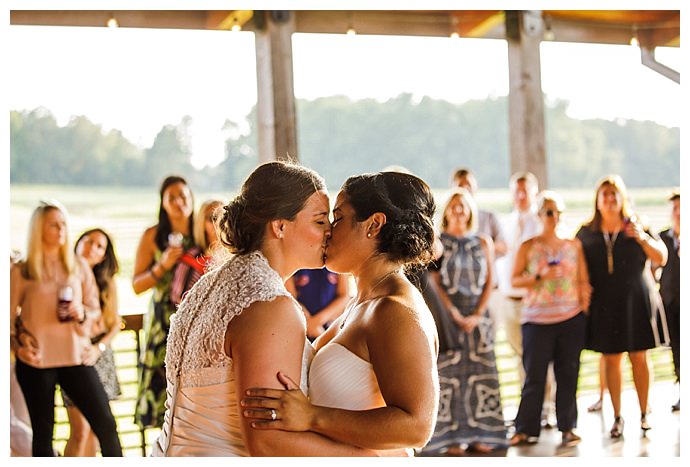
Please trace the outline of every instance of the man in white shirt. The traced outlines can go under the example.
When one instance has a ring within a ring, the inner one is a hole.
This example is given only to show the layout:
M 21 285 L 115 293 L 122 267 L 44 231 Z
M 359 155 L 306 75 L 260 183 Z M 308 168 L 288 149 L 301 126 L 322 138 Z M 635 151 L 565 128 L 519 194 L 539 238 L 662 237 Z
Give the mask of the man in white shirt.
M 526 289 L 512 287 L 511 280 L 515 256 L 522 242 L 539 234 L 542 228 L 536 209 L 536 196 L 538 192 L 538 182 L 535 176 L 529 172 L 519 172 L 510 177 L 510 188 L 513 199 L 513 210 L 504 220 L 503 227 L 506 243 L 506 254 L 496 260 L 497 276 L 500 293 L 507 299 L 503 315 L 503 322 L 508 342 L 520 360 L 522 356 L 522 344 L 520 319 L 522 306 L 522 299 L 527 293 Z M 524 382 L 524 372 L 520 363 L 520 381 Z
M 518 370 L 521 388 L 524 382 L 525 375 L 522 363 L 522 342 L 521 317 L 523 304 L 522 299 L 527 293 L 526 289 L 512 287 L 511 280 L 515 256 L 522 242 L 540 234 L 542 230 L 542 225 L 537 213 L 536 199 L 538 192 L 538 181 L 535 175 L 530 172 L 516 172 L 510 179 L 510 188 L 513 199 L 513 210 L 503 221 L 502 225 L 507 247 L 506 254 L 496 260 L 497 277 L 499 290 L 504 298 L 504 303 L 502 307 L 502 319 L 507 341 L 519 359 Z M 552 420 L 555 410 L 554 400 L 555 380 L 552 367 L 550 365 L 545 391 L 544 409 L 542 413 L 542 422 L 547 428 L 554 425 Z

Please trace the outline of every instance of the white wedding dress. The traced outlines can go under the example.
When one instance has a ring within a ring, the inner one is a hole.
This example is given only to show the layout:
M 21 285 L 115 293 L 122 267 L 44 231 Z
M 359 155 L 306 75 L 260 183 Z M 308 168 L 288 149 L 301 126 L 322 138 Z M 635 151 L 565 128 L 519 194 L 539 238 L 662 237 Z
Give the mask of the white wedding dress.
M 366 410 L 386 406 L 385 402 L 382 397 L 379 389 L 378 382 L 371 363 L 362 359 L 342 345 L 332 342 L 323 346 L 314 357 L 309 372 L 309 394 L 312 404 L 322 406 L 353 410 Z
M 259 251 L 245 256 L 237 256 L 216 270 L 205 274 L 186 296 L 171 320 L 166 357 L 167 396 L 164 423 L 159 438 L 154 442 L 152 456 L 249 456 L 240 431 L 241 420 L 232 361 L 224 352 L 225 333 L 230 320 L 256 301 L 269 301 L 279 296 L 291 296 L 279 276 Z M 365 410 L 385 406 L 372 365 L 337 343 L 327 343 L 315 357 L 313 348 L 305 336 L 300 385 L 303 392 L 307 393 L 307 373 L 309 377 L 309 395 L 313 404 L 352 410 Z
M 153 444 L 153 456 L 249 456 L 240 432 L 241 421 L 232 361 L 224 352 L 225 333 L 230 320 L 256 301 L 269 301 L 279 296 L 290 296 L 279 276 L 260 252 L 254 252 L 248 255 L 237 256 L 216 270 L 205 274 L 191 290 L 171 319 L 166 358 L 167 395 L 165 419 L 160 436 Z M 306 393 L 307 372 L 314 349 L 305 337 L 301 382 L 301 388 Z

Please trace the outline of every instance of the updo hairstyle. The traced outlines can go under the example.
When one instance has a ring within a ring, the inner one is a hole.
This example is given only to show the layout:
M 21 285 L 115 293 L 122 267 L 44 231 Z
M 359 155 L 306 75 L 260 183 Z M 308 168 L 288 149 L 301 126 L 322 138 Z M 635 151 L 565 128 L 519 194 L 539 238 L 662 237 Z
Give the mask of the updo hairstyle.
M 318 191 L 326 191 L 325 180 L 313 170 L 291 163 L 280 161 L 272 161 L 258 166 L 244 182 L 240 194 L 224 207 L 218 223 L 219 241 L 233 254 L 247 254 L 259 249 L 263 240 L 266 224 L 277 219 L 294 220 L 295 216 L 302 210 L 308 198 Z
M 377 211 L 386 215 L 386 223 L 382 226 L 379 237 L 378 252 L 384 254 L 392 261 L 401 262 L 409 266 L 424 266 L 433 259 L 433 245 L 435 236 L 433 221 L 435 203 L 433 195 L 428 185 L 421 179 L 413 175 L 399 172 L 386 171 L 373 174 L 363 174 L 348 178 L 341 188 L 354 210 L 357 222 L 362 222 Z

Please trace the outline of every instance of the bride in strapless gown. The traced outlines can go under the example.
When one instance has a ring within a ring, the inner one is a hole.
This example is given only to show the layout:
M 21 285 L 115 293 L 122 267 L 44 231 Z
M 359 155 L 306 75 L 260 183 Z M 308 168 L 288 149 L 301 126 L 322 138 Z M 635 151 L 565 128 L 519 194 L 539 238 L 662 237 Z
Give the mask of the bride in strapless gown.
M 405 265 L 424 262 L 431 257 L 435 233 L 432 222 L 435 206 L 431 191 L 423 181 L 411 175 L 391 171 L 352 177 L 346 181 L 337 197 L 333 214 L 332 232 L 326 247 L 326 264 L 330 271 L 353 274 L 357 285 L 357 293 L 343 314 L 314 343 L 316 350 L 309 372 L 309 398 L 305 397 L 287 372 L 279 372 L 278 379 L 287 390 L 251 387 L 242 402 L 246 409 L 244 413 L 256 431 L 315 432 L 340 442 L 400 455 L 425 445 L 433 433 L 439 401 L 439 384 L 436 364 L 438 345 L 435 322 L 420 292 L 410 283 L 402 272 Z

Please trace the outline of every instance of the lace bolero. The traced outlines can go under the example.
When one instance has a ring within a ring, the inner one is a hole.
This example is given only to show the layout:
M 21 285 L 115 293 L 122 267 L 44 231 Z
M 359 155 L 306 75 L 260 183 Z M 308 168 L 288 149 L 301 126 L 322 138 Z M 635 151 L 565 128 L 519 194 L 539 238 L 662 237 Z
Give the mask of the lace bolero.
M 291 296 L 277 272 L 271 268 L 267 260 L 260 251 L 256 251 L 246 255 L 236 256 L 217 269 L 204 275 L 187 294 L 180 305 L 178 310 L 171 318 L 165 362 L 167 377 L 173 384 L 177 384 L 176 377 L 181 364 L 182 386 L 203 386 L 220 383 L 227 379 L 232 367 L 232 359 L 226 355 L 224 348 L 226 330 L 230 320 L 256 301 L 269 301 L 279 296 Z

